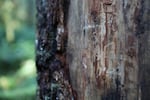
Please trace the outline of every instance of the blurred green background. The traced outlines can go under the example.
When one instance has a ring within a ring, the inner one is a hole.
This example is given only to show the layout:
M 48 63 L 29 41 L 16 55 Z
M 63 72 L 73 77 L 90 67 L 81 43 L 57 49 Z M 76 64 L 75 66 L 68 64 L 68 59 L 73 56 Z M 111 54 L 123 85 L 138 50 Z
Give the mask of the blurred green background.
M 0 0 L 0 100 L 35 100 L 36 88 L 36 70 L 34 61 L 35 57 L 35 49 L 34 45 L 35 37 L 35 0 Z

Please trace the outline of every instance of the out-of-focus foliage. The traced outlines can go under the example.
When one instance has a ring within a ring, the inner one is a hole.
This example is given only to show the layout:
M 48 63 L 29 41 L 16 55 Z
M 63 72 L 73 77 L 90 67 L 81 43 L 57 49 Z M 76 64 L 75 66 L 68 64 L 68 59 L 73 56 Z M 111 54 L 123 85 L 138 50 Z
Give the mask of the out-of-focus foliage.
M 35 56 L 34 51 L 35 27 L 35 0 L 0 0 L 0 100 L 34 100 L 35 98 L 36 83 L 35 74 L 36 70 L 35 69 L 34 58 Z

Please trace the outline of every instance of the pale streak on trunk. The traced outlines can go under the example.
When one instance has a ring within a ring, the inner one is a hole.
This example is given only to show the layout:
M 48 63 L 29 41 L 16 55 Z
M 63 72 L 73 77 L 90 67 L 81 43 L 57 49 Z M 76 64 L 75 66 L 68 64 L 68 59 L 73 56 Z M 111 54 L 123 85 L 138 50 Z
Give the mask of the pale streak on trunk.
M 137 100 L 138 98 L 138 65 L 138 39 L 135 34 L 136 30 L 135 15 L 136 11 L 139 9 L 140 5 L 139 0 L 71 0 L 69 12 L 68 29 L 68 58 L 70 73 L 71 83 L 73 88 L 77 95 L 78 100 L 107 100 L 105 99 L 114 100 Z

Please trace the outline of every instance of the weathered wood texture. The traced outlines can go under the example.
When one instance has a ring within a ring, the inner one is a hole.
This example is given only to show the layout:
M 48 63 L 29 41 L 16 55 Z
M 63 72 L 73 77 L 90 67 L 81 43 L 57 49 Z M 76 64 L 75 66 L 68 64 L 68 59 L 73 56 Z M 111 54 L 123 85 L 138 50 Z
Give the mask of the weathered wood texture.
M 128 1 L 110 0 L 71 0 L 70 13 L 69 18 L 69 22 L 68 47 L 68 54 L 71 55 L 71 61 L 67 61 L 71 64 L 69 65 L 72 85 L 74 90 L 77 92 L 79 100 L 108 100 L 106 99 L 113 100 L 119 100 L 123 99 L 132 100 L 137 100 L 138 84 L 138 78 L 137 80 L 138 72 L 138 64 L 137 60 L 138 44 L 138 40 L 135 34 L 134 14 L 138 5 L 136 0 L 132 1 Z M 132 8 L 127 7 L 131 6 Z
M 150 51 L 149 18 L 150 20 L 149 12 L 149 0 L 37 0 L 38 18 L 38 30 L 37 55 L 36 60 L 38 76 L 38 87 L 39 85 L 38 94 L 38 98 L 42 100 L 64 100 L 149 100 L 150 86 L 149 72 L 150 72 Z
M 137 100 L 142 95 L 141 100 L 148 100 L 148 94 L 149 92 L 145 93 L 144 90 L 149 91 L 149 85 L 150 83 L 148 78 L 149 74 L 149 62 L 144 62 L 150 60 L 149 57 L 149 33 L 149 8 L 148 10 L 149 0 L 87 0 L 71 0 L 69 18 L 69 24 L 68 45 L 69 65 L 70 72 L 73 89 L 77 92 L 79 100 L 102 100 Z M 143 54 L 146 52 L 145 57 Z

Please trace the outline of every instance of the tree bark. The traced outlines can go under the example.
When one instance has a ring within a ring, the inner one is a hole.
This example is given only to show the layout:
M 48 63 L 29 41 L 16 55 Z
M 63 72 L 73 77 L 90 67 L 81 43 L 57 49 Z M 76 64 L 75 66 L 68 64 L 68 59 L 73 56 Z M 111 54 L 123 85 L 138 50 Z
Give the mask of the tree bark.
M 37 97 L 38 100 L 70 100 L 73 98 L 72 93 L 71 84 L 70 86 L 69 78 L 68 67 L 66 63 L 66 58 L 67 28 L 67 22 L 68 4 L 68 0 L 37 0 L 37 12 L 38 10 L 37 17 L 38 22 L 37 25 L 38 31 L 36 43 L 37 44 L 36 49 L 36 59 L 37 73 L 38 75 L 37 80 L 38 84 Z
M 37 53 L 36 59 L 37 73 L 38 75 L 37 80 L 38 84 L 37 97 L 40 100 L 149 100 L 150 86 L 149 74 L 150 70 L 149 65 L 150 67 L 150 48 L 149 21 L 149 0 L 37 0 L 37 21 L 38 19 L 37 27 L 38 31 L 36 43 L 36 55 Z

